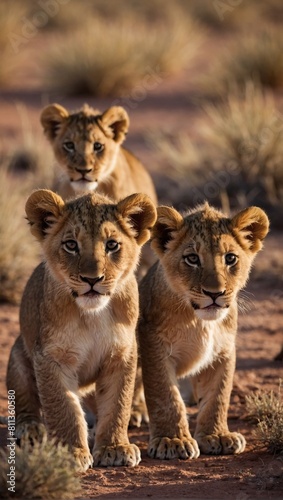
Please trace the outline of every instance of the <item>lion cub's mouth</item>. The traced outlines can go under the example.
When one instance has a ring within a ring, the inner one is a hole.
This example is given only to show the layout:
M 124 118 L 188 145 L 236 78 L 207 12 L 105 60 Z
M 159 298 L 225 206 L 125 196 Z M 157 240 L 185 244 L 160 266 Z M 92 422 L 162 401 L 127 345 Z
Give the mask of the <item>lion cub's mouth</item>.
M 86 297 L 90 298 L 102 296 L 110 296 L 110 292 L 106 293 L 102 293 L 95 290 L 90 290 L 82 294 L 79 295 L 78 292 L 74 291 L 72 291 L 72 296 L 75 298 L 82 297 Z
M 99 296 L 103 296 L 106 294 L 103 294 L 95 290 L 89 290 L 89 291 L 81 295 L 83 296 L 90 297 Z
M 211 304 L 203 308 L 205 310 L 221 309 L 223 307 L 215 303 L 212 304 Z

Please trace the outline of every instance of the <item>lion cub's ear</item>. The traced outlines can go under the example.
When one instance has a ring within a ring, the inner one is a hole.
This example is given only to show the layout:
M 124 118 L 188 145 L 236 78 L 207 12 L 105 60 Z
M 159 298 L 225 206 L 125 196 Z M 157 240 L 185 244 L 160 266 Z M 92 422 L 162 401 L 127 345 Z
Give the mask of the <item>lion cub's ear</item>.
M 239 213 L 233 217 L 231 221 L 232 225 L 232 229 L 234 233 L 238 238 L 241 245 L 244 249 L 250 249 L 253 253 L 257 253 L 262 247 L 262 241 L 268 233 L 269 227 L 269 221 L 267 216 L 263 210 L 257 207 L 249 207 Z
M 62 214 L 65 204 L 61 197 L 50 190 L 45 189 L 41 189 L 32 193 L 28 199 L 25 207 L 27 218 L 31 227 L 31 233 L 41 242 L 50 229 Z
M 62 106 L 58 104 L 53 104 L 45 107 L 41 113 L 40 120 L 47 138 L 52 142 L 55 138 L 57 134 L 58 129 L 65 119 L 69 117 L 69 112 Z
M 168 242 L 172 239 L 174 231 L 178 231 L 184 224 L 184 220 L 182 216 L 173 208 L 165 206 L 161 206 L 157 208 L 157 221 L 153 229 L 152 234 L 152 243 L 151 245 L 155 252 L 161 257 L 165 251 Z
M 139 245 L 143 245 L 150 237 L 150 232 L 156 220 L 156 209 L 150 198 L 144 194 L 133 194 L 120 201 L 117 205 L 118 214 L 123 217 L 117 217 L 124 230 L 129 234 L 134 237 Z
M 129 119 L 128 115 L 126 111 L 123 107 L 117 106 L 113 106 L 107 110 L 103 113 L 99 120 L 101 124 L 107 135 L 108 135 L 110 131 L 110 135 L 117 143 L 121 144 L 125 139 L 125 137 L 128 131 L 129 125 Z M 108 134 L 106 133 L 108 128 Z

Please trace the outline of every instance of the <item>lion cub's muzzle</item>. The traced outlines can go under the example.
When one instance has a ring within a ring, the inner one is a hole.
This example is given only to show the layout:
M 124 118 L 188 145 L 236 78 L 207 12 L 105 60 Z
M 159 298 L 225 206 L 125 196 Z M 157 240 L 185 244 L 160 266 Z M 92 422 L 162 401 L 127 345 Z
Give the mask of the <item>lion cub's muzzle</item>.
M 79 277 L 81 281 L 85 284 L 81 293 L 73 292 L 73 296 L 74 296 L 78 305 L 83 308 L 90 309 L 100 309 L 106 306 L 110 298 L 111 293 L 107 286 L 104 285 L 105 278 L 104 275 L 99 276 L 95 277 L 89 277 L 80 275 Z
M 227 313 L 229 307 L 229 303 L 227 301 L 226 290 L 216 291 L 211 291 L 202 289 L 202 299 L 197 303 L 194 301 L 190 302 L 195 311 L 197 316 L 202 319 L 210 320 L 223 318 Z

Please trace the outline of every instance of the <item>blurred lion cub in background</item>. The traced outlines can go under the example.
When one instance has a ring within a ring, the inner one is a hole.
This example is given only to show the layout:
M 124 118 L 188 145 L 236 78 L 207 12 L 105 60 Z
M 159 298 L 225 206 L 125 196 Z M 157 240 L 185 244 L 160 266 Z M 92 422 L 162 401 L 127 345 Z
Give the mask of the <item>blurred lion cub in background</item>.
M 55 188 L 63 198 L 68 198 L 78 194 L 82 194 L 87 191 L 93 191 L 110 196 L 113 200 L 119 200 L 133 193 L 142 192 L 148 195 L 157 204 L 156 192 L 151 177 L 139 160 L 131 153 L 121 146 L 125 139 L 129 126 L 129 118 L 125 109 L 119 106 L 110 107 L 103 113 L 84 104 L 81 110 L 71 113 L 59 104 L 52 104 L 44 108 L 40 118 L 44 131 L 52 146 L 56 158 L 64 174 Z

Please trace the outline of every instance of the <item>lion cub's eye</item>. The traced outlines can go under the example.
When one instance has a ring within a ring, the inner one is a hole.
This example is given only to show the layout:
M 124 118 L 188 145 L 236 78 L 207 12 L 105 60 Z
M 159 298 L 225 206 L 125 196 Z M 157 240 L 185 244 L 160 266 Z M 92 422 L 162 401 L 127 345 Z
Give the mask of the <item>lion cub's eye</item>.
M 184 257 L 185 263 L 191 266 L 197 267 L 195 266 L 200 266 L 200 260 L 198 255 L 193 253 L 191 254 L 189 254 Z
M 99 142 L 94 142 L 93 147 L 94 151 L 97 152 L 102 152 L 104 148 L 104 145 Z
M 231 266 L 235 264 L 236 264 L 236 263 L 238 259 L 236 255 L 232 253 L 227 253 L 225 256 L 225 261 L 226 265 Z
M 79 248 L 77 242 L 74 240 L 68 240 L 62 243 L 64 250 L 68 252 L 69 253 L 73 253 L 71 254 L 77 253 L 79 252 Z
M 113 252 L 111 253 L 118 251 L 120 247 L 120 245 L 117 241 L 113 240 L 108 240 L 106 243 L 106 251 L 109 252 Z
M 75 146 L 74 142 L 70 141 L 68 141 L 63 144 L 64 149 L 69 152 L 74 152 L 75 150 Z

